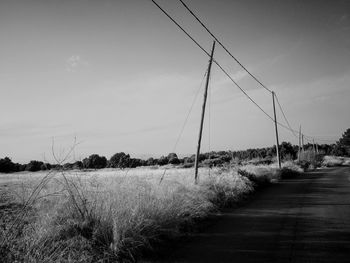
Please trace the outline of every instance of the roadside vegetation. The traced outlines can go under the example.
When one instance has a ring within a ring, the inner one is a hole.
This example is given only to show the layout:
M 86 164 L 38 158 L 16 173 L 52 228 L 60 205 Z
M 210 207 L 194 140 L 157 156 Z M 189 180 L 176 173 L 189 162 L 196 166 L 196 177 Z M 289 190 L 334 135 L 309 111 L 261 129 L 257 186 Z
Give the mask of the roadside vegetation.
M 325 156 L 322 162 L 322 165 L 327 167 L 344 166 L 350 166 L 350 157 L 332 156 Z
M 108 159 L 104 156 L 93 154 L 81 160 L 76 160 L 73 162 L 68 162 L 57 164 L 52 164 L 45 162 L 33 160 L 26 164 L 13 163 L 9 157 L 0 158 L 0 173 L 10 173 L 26 171 L 34 172 L 38 171 L 57 170 L 81 170 L 92 169 L 119 168 L 123 169 L 128 168 L 132 168 L 148 166 L 162 166 L 166 165 L 175 166 L 183 168 L 188 168 L 193 167 L 195 159 L 195 155 L 181 158 L 175 153 L 169 153 L 168 155 L 157 158 L 150 157 L 146 160 L 131 157 L 130 155 L 123 152 L 120 152 L 113 155 Z M 239 151 L 214 151 L 206 153 L 200 155 L 199 159 L 202 165 L 212 167 L 223 166 L 229 163 L 233 163 L 237 165 L 243 165 L 248 163 L 253 164 L 270 164 L 275 161 L 276 151 L 275 146 L 263 148 L 251 149 Z M 349 146 L 344 146 L 338 143 L 329 145 L 328 144 L 316 145 L 320 156 L 328 155 L 343 156 L 350 156 L 350 151 Z M 283 141 L 279 148 L 282 159 L 287 160 L 293 160 L 297 159 L 298 153 L 298 146 Z M 303 155 L 306 155 L 313 152 L 314 145 L 307 143 L 304 147 Z M 312 159 L 313 157 L 302 156 L 305 159 Z
M 152 251 L 157 245 L 177 238 L 192 229 L 200 221 L 223 208 L 238 204 L 257 189 L 279 181 L 296 177 L 306 170 L 322 166 L 350 165 L 350 158 L 335 156 L 340 153 L 349 155 L 349 148 L 344 144 L 318 146 L 318 154 L 313 145 L 306 145 L 304 150 L 299 153 L 297 148 L 289 143 L 282 143 L 280 152 L 283 159 L 282 169 L 279 169 L 274 158 L 274 147 L 232 152 L 233 151 L 210 152 L 200 156 L 199 184 L 194 183 L 193 168 L 194 156 L 179 158 L 174 152 L 155 160 L 151 158 L 147 160 L 134 159 L 122 152 L 113 155 L 110 159 L 94 154 L 80 161 L 69 163 L 57 160 L 57 165 L 33 161 L 25 165 L 15 164 L 8 158 L 0 159 L 0 227 L 0 254 L 1 262 L 135 262 L 146 252 Z M 343 143 L 348 140 L 339 140 Z
M 274 164 L 270 165 L 231 167 L 214 168 L 209 171 L 206 167 L 200 169 L 200 181 L 198 185 L 194 184 L 192 169 L 169 169 L 160 184 L 160 179 L 164 174 L 164 169 L 141 168 L 133 169 L 127 174 L 125 170 L 109 169 L 85 172 L 68 172 L 62 171 L 34 173 L 21 173 L 16 176 L 6 175 L 15 181 L 10 182 L 3 179 L 1 202 L 0 257 L 6 262 L 22 261 L 31 262 L 133 262 L 145 251 L 149 251 L 159 242 L 175 238 L 190 229 L 196 222 L 223 207 L 238 203 L 258 187 L 280 180 L 281 173 Z M 284 164 L 285 169 L 298 171 L 298 167 L 291 162 Z

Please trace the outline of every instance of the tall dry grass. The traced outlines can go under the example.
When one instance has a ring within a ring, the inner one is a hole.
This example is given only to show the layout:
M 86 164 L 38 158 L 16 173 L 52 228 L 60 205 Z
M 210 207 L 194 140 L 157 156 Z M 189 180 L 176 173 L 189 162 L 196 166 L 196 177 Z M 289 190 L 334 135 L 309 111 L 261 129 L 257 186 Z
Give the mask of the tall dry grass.
M 220 207 L 236 203 L 254 191 L 255 187 L 277 181 L 287 172 L 300 172 L 299 167 L 290 162 L 284 164 L 284 168 L 280 171 L 276 165 L 247 165 L 239 168 L 235 167 L 208 170 L 201 167 L 199 174 L 199 184 L 194 184 L 193 169 L 169 169 L 165 175 L 163 169 L 139 168 L 124 171 L 109 169 L 83 172 L 79 171 L 47 173 L 19 173 L 12 180 L 2 177 L 2 183 L 7 185 L 6 193 L 8 199 L 3 201 L 11 208 L 7 222 L 2 220 L 5 227 L 0 230 L 0 255 L 4 262 L 24 261 L 25 262 L 133 262 L 146 250 L 151 250 L 162 240 L 175 238 L 198 220 L 206 217 Z
M 350 157 L 331 156 L 330 156 L 324 156 L 322 163 L 322 165 L 327 167 L 342 166 L 349 166 L 350 164 Z
M 218 207 L 238 200 L 253 190 L 251 181 L 232 170 L 221 171 L 217 170 L 212 171 L 210 176 L 204 169 L 200 170 L 200 183 L 195 186 L 193 178 L 193 171 L 186 169 L 174 169 L 168 172 L 160 185 L 159 180 L 163 171 L 144 169 L 136 169 L 127 175 L 122 171 L 117 172 L 108 170 L 97 175 L 93 172 L 83 173 L 78 172 L 69 174 L 61 172 L 50 176 L 50 181 L 42 183 L 43 178 L 29 174 L 22 174 L 24 184 L 16 184 L 8 190 L 17 203 L 27 207 L 29 212 L 17 214 L 16 220 L 24 226 L 21 233 L 12 236 L 13 229 L 8 229 L 1 232 L 2 238 L 7 241 L 1 243 L 1 253 L 5 261 L 48 262 L 93 262 L 113 260 L 134 261 L 136 256 L 146 249 L 152 249 L 153 244 L 162 239 L 176 237 L 185 227 L 194 223 L 196 219 L 203 218 Z M 41 190 L 30 204 L 26 201 L 31 198 L 39 184 Z

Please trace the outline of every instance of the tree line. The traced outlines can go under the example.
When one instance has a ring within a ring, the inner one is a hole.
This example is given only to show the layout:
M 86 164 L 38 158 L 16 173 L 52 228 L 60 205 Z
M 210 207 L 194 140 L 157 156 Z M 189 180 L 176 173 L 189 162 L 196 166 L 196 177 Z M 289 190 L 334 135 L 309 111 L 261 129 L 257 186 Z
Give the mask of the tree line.
M 82 169 L 123 168 L 133 168 L 141 166 L 183 165 L 181 167 L 192 167 L 195 161 L 195 154 L 188 157 L 181 158 L 175 153 L 170 153 L 166 156 L 162 156 L 159 158 L 148 158 L 147 160 L 136 158 L 132 158 L 130 155 L 123 152 L 119 152 L 111 156 L 109 160 L 104 156 L 93 154 L 81 161 L 76 161 L 72 163 L 66 163 L 62 165 L 46 163 L 37 160 L 33 160 L 26 164 L 13 163 L 9 157 L 0 159 L 0 172 L 4 173 L 8 173 L 24 171 L 29 171 L 33 172 L 41 170 L 62 169 L 66 170 L 75 169 Z M 276 148 L 273 146 L 262 148 L 254 148 L 238 151 L 216 151 L 200 154 L 199 159 L 202 165 L 213 166 L 218 166 L 230 162 L 238 163 L 249 160 L 257 159 L 261 162 L 270 163 L 276 154 Z M 347 129 L 337 143 L 333 144 L 318 144 L 317 147 L 320 155 L 350 156 L 350 129 Z M 281 158 L 287 160 L 295 160 L 298 155 L 299 147 L 288 142 L 282 142 L 279 147 Z M 304 150 L 314 150 L 314 145 L 309 143 L 304 146 Z

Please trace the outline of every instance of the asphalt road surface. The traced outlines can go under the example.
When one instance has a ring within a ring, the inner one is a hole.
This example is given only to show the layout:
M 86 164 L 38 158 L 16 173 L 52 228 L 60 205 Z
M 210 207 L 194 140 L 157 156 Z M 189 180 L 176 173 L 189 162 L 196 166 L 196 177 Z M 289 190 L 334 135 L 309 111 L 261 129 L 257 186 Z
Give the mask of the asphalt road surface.
M 190 238 L 180 242 L 162 258 L 150 262 L 350 262 L 350 167 L 340 167 L 323 169 L 303 175 L 299 178 L 284 180 L 259 192 L 243 206 L 223 212 L 212 225 L 202 231 L 192 234 Z

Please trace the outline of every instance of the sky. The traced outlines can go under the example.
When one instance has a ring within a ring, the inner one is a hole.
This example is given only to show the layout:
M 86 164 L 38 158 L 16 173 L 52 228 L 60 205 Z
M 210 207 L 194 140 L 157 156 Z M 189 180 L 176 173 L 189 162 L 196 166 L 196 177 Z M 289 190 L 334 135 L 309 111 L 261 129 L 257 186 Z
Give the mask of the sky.
M 95 153 L 109 157 L 115 153 L 123 151 L 137 157 L 160 156 L 174 151 L 181 155 L 193 154 L 196 149 L 204 87 L 203 78 L 209 58 L 149 0 L 0 0 L 0 158 L 8 156 L 14 161 L 23 163 L 32 160 L 52 160 L 52 152 L 63 155 L 75 141 L 79 143 L 74 150 L 74 159 L 80 159 Z M 236 58 L 270 89 L 275 91 L 291 126 L 297 130 L 302 126 L 303 132 L 321 142 L 337 140 L 350 125 L 350 1 L 289 0 L 184 0 Z M 234 150 L 275 145 L 274 124 L 213 64 L 201 151 L 218 150 Z M 272 116 L 272 96 L 249 77 L 217 44 L 214 57 L 261 107 Z M 179 1 L 157 0 L 159 4 L 185 28 L 209 53 L 213 40 L 185 9 Z M 298 141 L 290 131 L 279 127 L 280 141 L 289 141 L 296 145 Z M 282 112 L 277 109 L 277 119 L 284 124 Z M 182 128 L 188 114 L 188 119 L 181 134 Z

